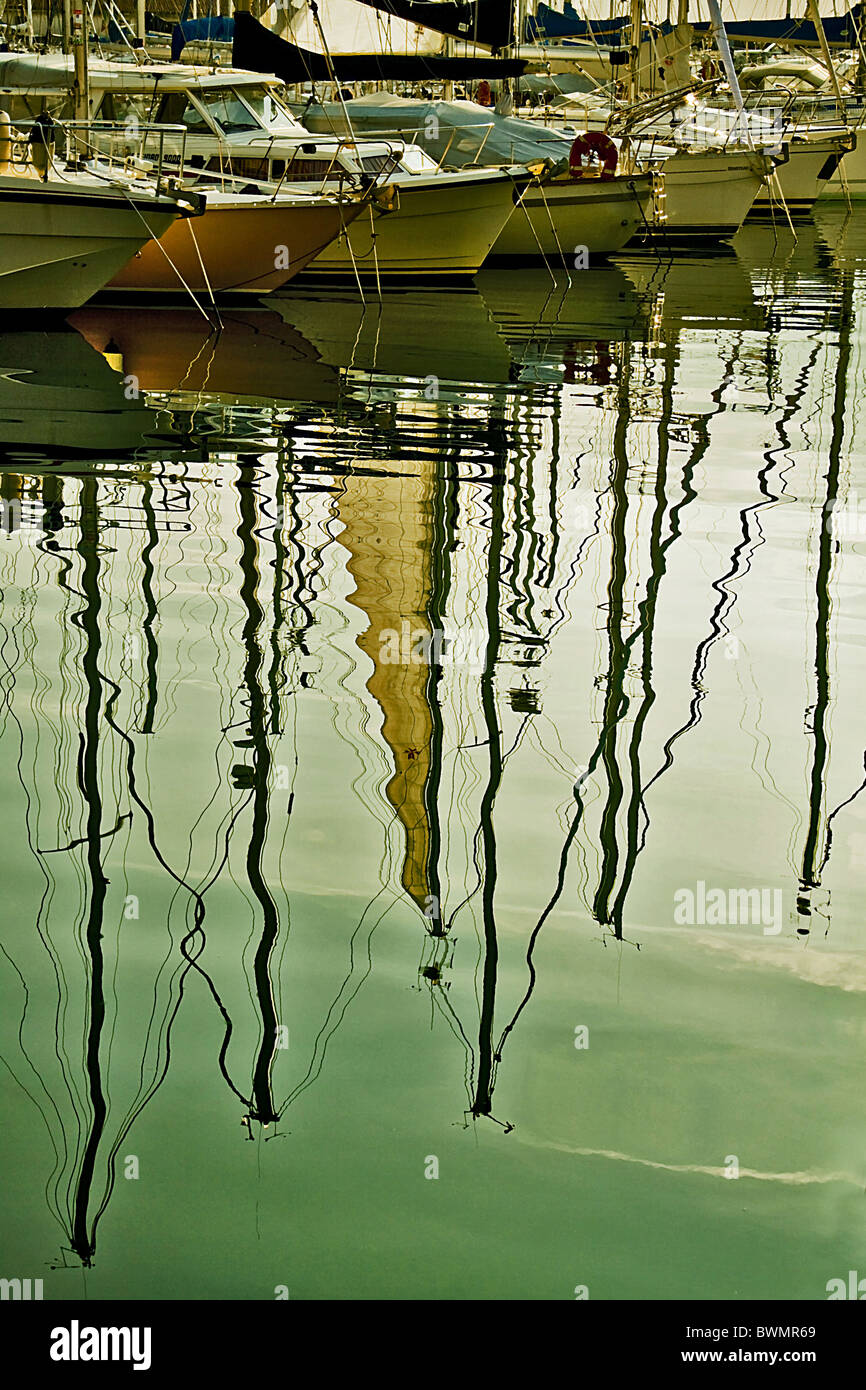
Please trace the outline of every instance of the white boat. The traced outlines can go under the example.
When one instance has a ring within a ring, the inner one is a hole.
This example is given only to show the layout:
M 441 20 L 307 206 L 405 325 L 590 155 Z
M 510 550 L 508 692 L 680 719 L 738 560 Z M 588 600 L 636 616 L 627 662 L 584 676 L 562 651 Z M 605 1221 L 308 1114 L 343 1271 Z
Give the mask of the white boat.
M 779 193 L 792 217 L 808 215 L 832 178 L 839 173 L 843 160 L 855 142 L 851 133 L 841 131 L 833 134 L 815 135 L 807 132 L 786 142 L 788 158 L 777 170 L 778 186 L 771 182 L 768 188 L 762 190 L 755 202 L 751 215 L 765 217 L 773 213 L 775 207 L 779 207 Z
M 525 171 L 486 169 L 461 172 L 438 172 L 432 160 L 425 168 L 422 164 L 410 179 L 388 179 L 396 195 L 395 209 L 382 213 L 371 205 L 309 264 L 305 273 L 318 276 L 359 274 L 371 278 L 393 279 L 417 275 L 448 279 L 475 274 L 516 216 L 514 200 L 526 185 Z M 404 170 L 420 159 L 417 151 L 407 151 L 402 162 Z
M 861 128 L 852 131 L 853 148 L 845 154 L 839 165 L 825 182 L 818 196 L 822 199 L 866 199 L 866 132 Z
M 650 239 L 673 244 L 730 241 L 741 228 L 757 199 L 766 188 L 768 178 L 775 167 L 772 159 L 758 151 L 739 150 L 661 150 L 656 146 L 646 155 L 639 145 L 635 155 L 639 164 L 645 163 L 650 168 L 658 166 L 664 175 L 664 222 L 650 230 Z
M 586 258 L 613 254 L 625 247 L 640 230 L 651 225 L 654 218 L 654 202 L 658 192 L 656 175 L 644 173 L 607 179 L 600 178 L 566 179 L 531 185 L 520 200 L 493 248 L 491 263 L 543 259 L 577 269 L 585 268 Z
M 78 168 L 62 172 L 52 169 L 44 180 L 34 172 L 11 172 L 8 162 L 0 173 L 0 309 L 69 309 L 81 306 L 104 286 L 151 238 L 163 235 L 179 218 L 201 208 L 186 200 L 156 192 L 151 183 Z
M 601 183 L 585 178 L 560 181 L 555 173 L 569 167 L 573 141 L 589 128 L 603 131 L 602 107 L 589 105 L 595 120 L 555 125 L 542 120 L 506 117 L 470 101 L 414 101 L 378 92 L 342 104 L 331 102 L 310 107 L 304 118 L 314 131 L 351 128 L 371 138 L 377 134 L 414 141 L 446 166 L 461 167 L 512 162 L 535 168 L 541 160 L 550 166 L 550 177 L 539 186 L 530 186 L 522 201 L 530 215 L 517 208 L 494 249 L 493 255 L 538 256 L 541 245 L 546 255 L 571 266 L 576 245 L 588 246 L 590 254 L 614 253 L 634 238 L 644 244 L 657 240 L 663 245 L 730 240 L 738 231 L 776 164 L 774 159 L 760 150 L 685 148 L 657 139 L 621 141 L 616 176 Z M 646 176 L 652 171 L 664 175 L 661 202 Z M 618 177 L 626 172 L 639 179 Z

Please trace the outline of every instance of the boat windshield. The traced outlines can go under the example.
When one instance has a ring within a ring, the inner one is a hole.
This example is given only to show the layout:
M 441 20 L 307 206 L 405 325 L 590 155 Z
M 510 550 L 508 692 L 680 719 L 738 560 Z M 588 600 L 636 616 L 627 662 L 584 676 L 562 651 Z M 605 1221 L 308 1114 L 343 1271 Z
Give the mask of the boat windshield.
M 289 125 L 295 127 L 296 121 L 277 99 L 273 89 L 263 86 L 245 86 L 235 89 L 235 96 L 247 106 L 256 117 L 259 124 L 269 129 L 276 125 L 281 126 Z
M 226 134 L 253 131 L 261 128 L 261 124 L 233 90 L 202 91 L 195 93 L 196 102 L 213 122 Z M 205 132 L 210 124 L 191 101 L 186 106 L 181 119 L 192 132 Z
M 164 94 L 154 115 L 147 116 L 160 124 L 184 124 L 193 135 L 212 135 L 215 129 L 226 134 L 261 129 L 251 112 L 238 99 L 230 89 L 196 91 L 177 91 Z M 140 97 L 142 111 L 146 103 Z

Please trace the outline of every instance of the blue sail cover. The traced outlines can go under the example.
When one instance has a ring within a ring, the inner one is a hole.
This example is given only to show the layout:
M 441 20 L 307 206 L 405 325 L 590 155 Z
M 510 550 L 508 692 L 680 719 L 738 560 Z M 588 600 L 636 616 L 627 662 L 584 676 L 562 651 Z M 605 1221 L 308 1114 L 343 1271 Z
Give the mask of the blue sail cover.
M 593 42 L 600 46 L 622 48 L 629 42 L 630 22 L 627 17 L 604 21 L 586 21 L 567 0 L 562 14 L 541 2 L 535 14 L 526 16 L 525 42 L 562 42 L 570 39 Z M 819 43 L 819 38 L 813 23 L 808 20 L 783 17 L 742 22 L 725 20 L 725 28 L 729 38 L 785 42 L 810 45 Z M 829 44 L 855 48 L 862 6 L 858 3 L 842 17 L 830 17 L 822 19 L 822 25 Z M 664 23 L 653 27 L 656 33 L 669 33 L 673 26 Z M 697 33 L 709 31 L 711 25 L 698 22 L 692 25 Z
M 177 61 L 185 46 L 189 42 L 199 41 L 232 42 L 234 33 L 234 18 L 226 16 L 212 16 L 194 20 L 183 20 L 175 26 L 172 32 L 171 51 L 171 61 Z

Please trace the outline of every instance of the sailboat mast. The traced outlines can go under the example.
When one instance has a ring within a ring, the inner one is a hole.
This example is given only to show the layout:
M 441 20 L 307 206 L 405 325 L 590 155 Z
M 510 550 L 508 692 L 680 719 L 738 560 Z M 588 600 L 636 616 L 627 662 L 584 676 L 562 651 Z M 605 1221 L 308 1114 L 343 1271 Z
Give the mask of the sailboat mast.
M 642 0 L 631 0 L 630 16 L 629 84 L 628 89 L 629 105 L 633 106 L 638 102 L 640 88 L 639 71 L 640 47 L 642 16 Z
M 830 51 L 817 0 L 807 0 L 807 8 L 816 31 L 824 62 L 828 70 L 833 88 L 839 115 L 844 121 L 845 108 L 836 70 Z
M 74 121 L 79 122 L 87 122 L 89 118 L 89 96 L 87 46 L 87 26 L 85 12 L 77 7 L 72 13 L 71 40 L 74 57 L 74 83 L 73 88 L 74 110 Z

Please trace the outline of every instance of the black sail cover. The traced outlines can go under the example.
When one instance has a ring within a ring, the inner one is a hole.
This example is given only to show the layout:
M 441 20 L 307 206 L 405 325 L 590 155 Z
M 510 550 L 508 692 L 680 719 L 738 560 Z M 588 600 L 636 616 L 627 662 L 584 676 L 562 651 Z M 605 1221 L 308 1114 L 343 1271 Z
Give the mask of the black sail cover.
M 366 5 L 410 23 L 414 23 L 466 42 L 480 44 L 496 52 L 513 45 L 513 6 L 506 0 L 476 0 L 472 3 L 456 3 L 452 0 L 360 0 Z
M 393 80 L 428 82 L 519 77 L 526 71 L 526 61 L 486 57 L 440 57 L 375 53 L 371 54 L 332 54 L 334 75 L 340 82 Z M 325 56 L 283 40 L 257 21 L 249 11 L 236 10 L 234 14 L 234 33 L 232 49 L 232 67 L 274 75 L 286 83 L 300 83 L 331 80 L 331 68 Z

